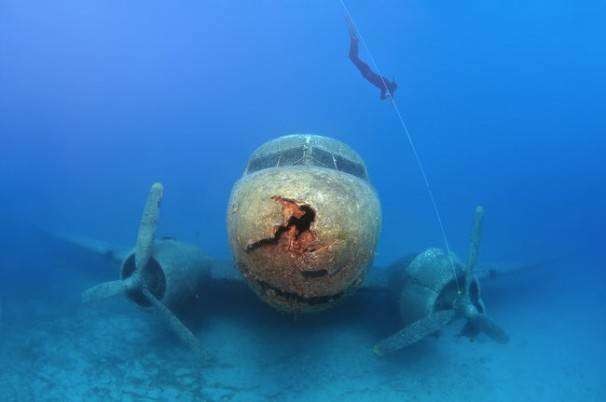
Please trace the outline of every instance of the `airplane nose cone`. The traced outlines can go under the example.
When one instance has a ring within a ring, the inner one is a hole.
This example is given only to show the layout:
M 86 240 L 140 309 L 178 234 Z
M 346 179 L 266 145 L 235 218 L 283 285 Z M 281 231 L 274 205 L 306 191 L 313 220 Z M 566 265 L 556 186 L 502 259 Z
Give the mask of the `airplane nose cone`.
M 255 164 L 255 153 L 244 177 L 236 183 L 231 196 L 228 211 L 228 227 L 230 242 L 237 266 L 253 290 L 267 303 L 280 310 L 290 312 L 308 312 L 324 310 L 352 293 L 361 285 L 368 267 L 372 261 L 381 223 L 380 206 L 376 194 L 365 178 L 365 167 L 360 164 L 358 170 L 364 177 L 309 163 L 263 167 L 251 172 L 250 166 Z M 309 147 L 309 139 L 302 144 Z M 292 136 L 282 137 L 292 141 Z

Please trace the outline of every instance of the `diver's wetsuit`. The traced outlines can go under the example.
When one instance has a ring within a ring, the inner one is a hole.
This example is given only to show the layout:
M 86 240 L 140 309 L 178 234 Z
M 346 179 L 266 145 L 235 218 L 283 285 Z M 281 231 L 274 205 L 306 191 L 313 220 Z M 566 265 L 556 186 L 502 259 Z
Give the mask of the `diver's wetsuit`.
M 396 82 L 381 76 L 372 71 L 368 64 L 367 64 L 359 58 L 359 39 L 352 25 L 350 24 L 349 34 L 350 36 L 350 43 L 349 58 L 358 69 L 364 78 L 381 90 L 380 98 L 385 99 L 389 96 L 393 96 L 397 86 Z

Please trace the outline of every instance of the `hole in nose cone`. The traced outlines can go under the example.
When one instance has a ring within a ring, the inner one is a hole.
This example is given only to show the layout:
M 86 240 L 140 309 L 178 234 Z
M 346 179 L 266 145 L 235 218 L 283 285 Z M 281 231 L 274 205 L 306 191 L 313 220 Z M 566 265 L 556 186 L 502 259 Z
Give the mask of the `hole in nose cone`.
M 260 281 L 255 281 L 265 294 L 269 294 L 272 298 L 279 299 L 281 303 L 290 306 L 292 311 L 304 311 L 306 306 L 307 307 L 327 306 L 340 300 L 345 294 L 345 292 L 340 292 L 336 294 L 321 296 L 317 296 L 305 297 L 295 293 L 287 292 L 272 286 L 266 282 Z
M 318 308 L 332 304 L 338 300 L 345 294 L 341 291 L 327 291 L 330 285 L 322 280 L 330 274 L 327 266 L 334 262 L 330 251 L 318 241 L 316 232 L 311 228 L 316 219 L 316 211 L 309 205 L 279 196 L 274 196 L 270 198 L 281 206 L 282 224 L 274 227 L 273 236 L 250 243 L 246 248 L 246 252 L 250 254 L 253 261 L 250 266 L 240 267 L 245 276 L 256 283 L 260 292 L 270 303 L 288 307 L 293 311 L 303 311 L 309 307 Z M 308 286 L 315 288 L 321 296 L 309 296 L 302 290 Z M 277 286 L 276 283 L 299 283 L 291 287 Z M 296 280 L 295 275 L 300 277 Z
M 250 252 L 260 248 L 275 248 L 277 252 L 282 251 L 286 251 L 301 254 L 311 250 L 314 246 L 314 242 L 316 238 L 315 234 L 310 229 L 312 223 L 314 222 L 316 213 L 310 206 L 304 204 L 300 205 L 295 201 L 278 196 L 274 196 L 270 198 L 282 205 L 283 224 L 274 228 L 274 233 L 273 237 L 259 240 L 247 246 L 246 251 Z
M 317 278 L 325 276 L 329 273 L 328 272 L 326 269 L 318 269 L 320 270 L 312 271 L 305 271 L 301 272 L 302 276 L 306 278 Z
M 155 258 L 151 257 L 143 271 L 143 280 L 146 284 L 149 290 L 157 299 L 162 300 L 165 294 L 166 288 L 166 278 L 161 266 Z M 135 256 L 133 252 L 124 262 L 121 275 L 123 280 L 129 278 L 135 272 Z M 144 296 L 140 290 L 127 291 L 127 296 L 136 303 L 141 306 L 147 307 L 151 305 Z

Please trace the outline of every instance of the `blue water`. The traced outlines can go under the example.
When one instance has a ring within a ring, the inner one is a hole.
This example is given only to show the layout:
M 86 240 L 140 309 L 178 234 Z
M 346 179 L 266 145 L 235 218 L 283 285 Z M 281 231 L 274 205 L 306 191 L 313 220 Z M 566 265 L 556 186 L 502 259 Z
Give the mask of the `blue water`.
M 230 188 L 241 175 L 251 151 L 266 141 L 290 133 L 315 133 L 343 140 L 363 156 L 382 205 L 383 225 L 374 268 L 383 267 L 407 253 L 444 245 L 420 171 L 390 102 L 380 101 L 378 90 L 362 79 L 348 59 L 348 39 L 341 3 L 321 1 L 94 2 L 90 1 L 32 2 L 5 0 L 0 8 L 0 275 L 1 322 L 0 391 L 5 400 L 346 400 L 605 401 L 603 374 L 606 364 L 603 253 L 605 202 L 606 52 L 605 4 L 598 1 L 464 2 L 346 2 L 383 73 L 399 83 L 396 97 L 431 182 L 453 251 L 465 258 L 474 206 L 481 204 L 487 209 L 481 261 L 542 268 L 484 288 L 487 307 L 512 336 L 507 346 L 482 338 L 472 344 L 449 333 L 382 361 L 370 354 L 371 345 L 398 327 L 396 307 L 361 293 L 335 311 L 295 320 L 265 307 L 247 288 L 217 288 L 215 305 L 199 313 L 206 317 L 194 332 L 218 360 L 192 388 L 177 370 L 192 371 L 183 346 L 159 322 L 120 298 L 91 308 L 79 305 L 80 292 L 96 283 L 117 278 L 116 268 L 104 259 L 60 239 L 57 233 L 79 235 L 127 247 L 133 244 L 143 202 L 151 182 L 161 181 L 165 187 L 159 232 L 196 244 L 216 261 L 231 261 L 226 228 L 226 211 Z

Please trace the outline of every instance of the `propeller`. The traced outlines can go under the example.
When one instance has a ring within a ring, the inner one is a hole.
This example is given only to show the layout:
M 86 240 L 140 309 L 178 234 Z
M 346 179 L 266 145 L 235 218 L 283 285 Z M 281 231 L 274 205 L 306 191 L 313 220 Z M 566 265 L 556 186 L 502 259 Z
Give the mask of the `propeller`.
M 484 313 L 483 305 L 480 310 L 473 302 L 470 293 L 471 283 L 475 266 L 478 258 L 482 232 L 482 225 L 484 214 L 483 206 L 478 206 L 475 211 L 474 221 L 470 244 L 469 258 L 463 273 L 464 279 L 463 289 L 459 290 L 451 308 L 433 312 L 426 317 L 414 322 L 393 335 L 377 343 L 373 349 L 374 353 L 381 356 L 409 346 L 440 330 L 455 319 L 461 317 L 468 321 L 460 333 L 465 336 L 474 337 L 482 332 L 501 344 L 508 342 L 509 338 L 506 332 Z
M 454 319 L 456 315 L 455 310 L 443 310 L 431 314 L 423 319 L 414 322 L 400 331 L 381 341 L 374 346 L 373 352 L 380 357 L 411 345 L 440 330 Z
M 139 226 L 135 248 L 135 268 L 132 274 L 124 279 L 102 283 L 82 292 L 82 302 L 87 303 L 119 295 L 139 292 L 182 341 L 188 345 L 199 356 L 205 361 L 208 360 L 208 356 L 204 353 L 194 335 L 149 289 L 145 279 L 145 271 L 148 264 L 153 255 L 155 237 L 159 214 L 159 209 L 163 194 L 163 187 L 161 183 L 154 183 L 150 190 Z
M 478 206 L 475 211 L 474 223 L 471 236 L 469 256 L 465 271 L 465 284 L 463 291 L 455 301 L 453 308 L 461 315 L 468 320 L 460 334 L 473 338 L 482 332 L 494 340 L 500 343 L 507 343 L 509 340 L 507 333 L 482 311 L 479 310 L 473 303 L 469 293 L 471 282 L 477 262 L 482 233 L 482 226 L 484 214 L 484 207 Z

